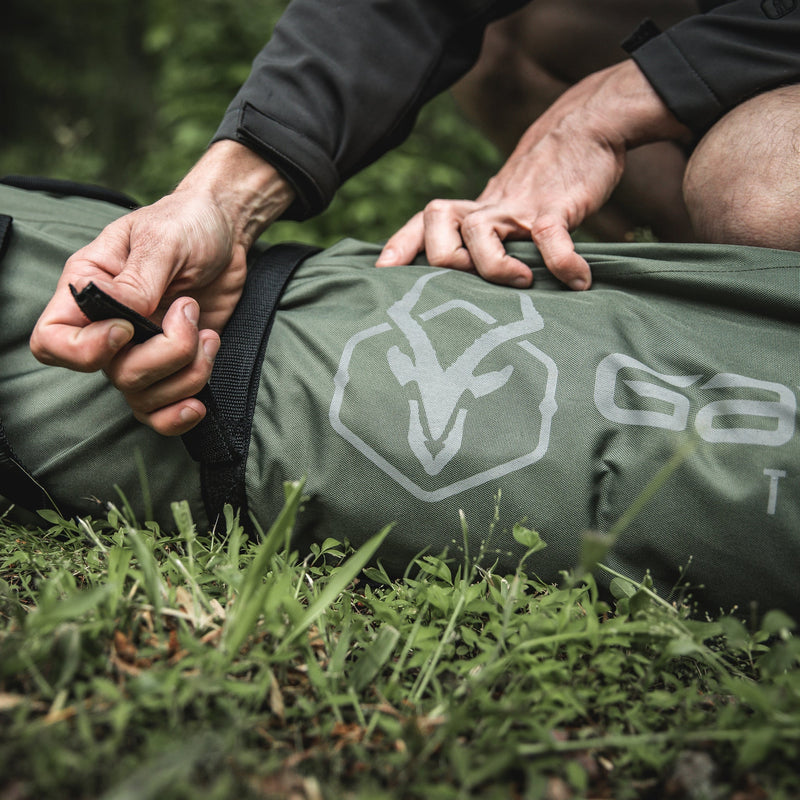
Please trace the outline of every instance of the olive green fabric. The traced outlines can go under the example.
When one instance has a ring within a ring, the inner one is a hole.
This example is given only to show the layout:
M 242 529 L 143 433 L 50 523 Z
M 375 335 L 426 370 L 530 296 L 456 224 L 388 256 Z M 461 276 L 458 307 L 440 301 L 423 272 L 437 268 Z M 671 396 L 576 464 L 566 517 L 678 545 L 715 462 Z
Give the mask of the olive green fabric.
M 347 536 L 357 544 L 389 522 L 396 524 L 380 556 L 392 571 L 401 572 L 417 552 L 461 551 L 461 511 L 468 525 L 470 557 L 485 543 L 484 564 L 512 570 L 522 552 L 510 533 L 518 521 L 538 530 L 549 545 L 531 564 L 546 579 L 577 563 L 581 531 L 611 531 L 656 475 L 684 445 L 691 451 L 619 536 L 606 563 L 636 578 L 649 568 L 665 591 L 684 580 L 705 586 L 704 601 L 716 607 L 758 600 L 764 605 L 800 607 L 800 443 L 796 400 L 800 377 L 800 254 L 736 247 L 618 244 L 582 246 L 594 274 L 594 287 L 587 293 L 566 292 L 523 244 L 511 248 L 534 268 L 534 288 L 523 292 L 491 285 L 472 275 L 423 267 L 374 270 L 377 247 L 347 241 L 304 262 L 284 295 L 267 350 L 248 462 L 248 494 L 253 511 L 267 517 L 281 496 L 281 481 L 306 475 L 309 498 L 301 523 L 301 541 Z
M 30 353 L 28 342 L 34 323 L 52 295 L 62 267 L 68 256 L 93 239 L 102 228 L 126 210 L 102 202 L 80 198 L 59 198 L 0 185 L 0 212 L 13 217 L 11 242 L 0 267 L 0 416 L 14 451 L 49 491 L 60 510 L 104 517 L 105 511 L 97 501 L 121 504 L 120 489 L 141 519 L 152 509 L 155 519 L 166 526 L 172 524 L 169 501 L 187 498 L 201 525 L 205 520 L 199 485 L 199 467 L 189 457 L 180 440 L 163 438 L 136 422 L 123 399 L 101 373 L 83 374 L 40 364 Z
M 708 606 L 747 609 L 750 602 L 800 613 L 800 438 L 797 406 L 800 372 L 800 254 L 752 248 L 645 244 L 581 246 L 594 271 L 594 289 L 583 294 L 566 291 L 544 269 L 529 244 L 510 247 L 534 269 L 535 285 L 528 292 L 497 287 L 471 275 L 423 266 L 375 270 L 376 246 L 346 241 L 305 261 L 290 282 L 277 314 L 263 365 L 247 465 L 249 508 L 265 528 L 283 504 L 283 481 L 306 476 L 307 499 L 295 537 L 301 549 L 330 535 L 357 545 L 389 522 L 395 525 L 379 557 L 397 575 L 423 550 L 462 558 L 464 518 L 470 557 L 504 572 L 514 570 L 522 550 L 511 534 L 518 521 L 538 530 L 549 546 L 529 563 L 545 580 L 576 564 L 583 530 L 613 531 L 665 464 L 677 465 L 613 542 L 607 564 L 637 579 L 649 568 L 664 591 L 687 580 Z M 188 498 L 199 523 L 204 525 L 198 470 L 177 439 L 163 439 L 138 424 L 102 374 L 82 375 L 40 365 L 27 352 L 27 338 L 66 258 L 121 210 L 88 200 L 60 199 L 0 187 L 0 212 L 14 216 L 14 241 L 0 269 L 0 415 L 16 451 L 62 503 L 95 513 L 92 497 L 117 501 L 114 484 L 121 486 L 139 516 L 146 516 L 135 454 L 146 464 L 154 514 L 168 523 L 170 501 Z

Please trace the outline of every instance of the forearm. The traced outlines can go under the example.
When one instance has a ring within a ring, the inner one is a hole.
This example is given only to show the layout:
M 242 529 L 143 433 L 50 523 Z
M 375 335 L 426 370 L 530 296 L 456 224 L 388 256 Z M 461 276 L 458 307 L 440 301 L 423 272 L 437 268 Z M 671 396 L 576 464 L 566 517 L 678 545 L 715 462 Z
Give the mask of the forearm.
M 222 213 L 228 222 L 233 239 L 247 250 L 263 231 L 288 208 L 295 196 L 294 190 L 272 165 L 243 145 L 233 141 L 226 140 L 214 143 L 177 187 L 174 194 L 186 193 L 190 195 L 210 196 L 214 204 Z
M 606 145 L 618 154 L 650 142 L 669 139 L 681 141 L 691 137 L 691 131 L 679 121 L 661 99 L 634 61 L 628 60 L 589 76 L 562 95 L 524 134 L 515 152 L 523 152 L 530 148 L 532 143 L 540 141 L 544 132 L 568 141 L 583 137 Z

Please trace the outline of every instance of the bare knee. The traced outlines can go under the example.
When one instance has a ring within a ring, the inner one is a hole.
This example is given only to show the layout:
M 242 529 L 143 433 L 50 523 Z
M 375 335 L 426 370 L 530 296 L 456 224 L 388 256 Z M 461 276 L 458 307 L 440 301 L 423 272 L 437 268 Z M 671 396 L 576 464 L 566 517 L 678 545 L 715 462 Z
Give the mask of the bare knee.
M 800 251 L 800 84 L 773 90 L 746 101 L 723 117 L 701 140 L 688 163 L 683 185 L 684 197 L 697 238 L 702 241 L 760 246 Z

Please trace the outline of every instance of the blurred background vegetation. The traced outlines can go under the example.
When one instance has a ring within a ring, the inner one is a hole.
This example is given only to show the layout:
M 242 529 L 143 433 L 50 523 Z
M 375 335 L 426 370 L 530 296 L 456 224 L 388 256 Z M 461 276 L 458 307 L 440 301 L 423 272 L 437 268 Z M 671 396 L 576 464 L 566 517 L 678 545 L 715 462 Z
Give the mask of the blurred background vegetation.
M 251 60 L 266 41 L 288 0 L 70 0 L 4 0 L 4 20 L 0 32 L 0 97 L 4 106 L 0 131 L 0 174 L 33 174 L 99 183 L 128 193 L 143 204 L 169 192 L 203 152 L 232 97 L 249 72 Z M 499 164 L 499 154 L 463 119 L 448 94 L 426 107 L 409 141 L 346 184 L 325 214 L 305 223 L 280 223 L 267 233 L 269 240 L 296 239 L 327 245 L 347 235 L 379 242 L 434 197 L 475 197 Z

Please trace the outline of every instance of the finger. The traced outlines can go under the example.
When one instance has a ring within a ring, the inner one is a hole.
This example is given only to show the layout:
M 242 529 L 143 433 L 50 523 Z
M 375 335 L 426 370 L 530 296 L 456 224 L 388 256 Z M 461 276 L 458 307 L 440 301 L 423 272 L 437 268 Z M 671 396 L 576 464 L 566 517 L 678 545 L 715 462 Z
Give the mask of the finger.
M 43 318 L 36 325 L 30 339 L 30 348 L 35 357 L 44 364 L 55 366 L 64 366 L 80 372 L 92 372 L 105 368 L 119 351 L 130 341 L 134 334 L 134 329 L 130 322 L 123 320 L 107 320 L 86 325 L 84 320 L 84 326 L 52 322 Z
M 145 316 L 150 316 L 157 305 L 158 297 L 150 297 L 156 289 L 142 286 L 137 274 L 131 274 L 131 264 L 136 260 L 132 232 L 138 212 L 134 212 L 115 221 L 106 227 L 96 239 L 70 257 L 66 263 L 59 285 L 73 284 L 80 291 L 91 281 L 125 305 Z M 154 249 L 150 257 L 157 257 Z
M 195 398 L 190 398 L 150 413 L 134 412 L 135 418 L 162 435 L 169 436 L 176 436 L 187 432 L 197 425 L 205 416 L 206 410 L 202 403 Z
M 163 333 L 121 354 L 106 367 L 106 373 L 116 387 L 125 394 L 140 392 L 190 365 L 196 358 L 200 340 L 197 322 L 199 315 L 199 306 L 192 298 L 181 298 L 171 305 L 163 319 Z
M 472 270 L 474 266 L 468 250 L 464 245 L 461 234 L 461 222 L 465 215 L 475 208 L 474 202 L 435 200 L 427 205 L 423 213 L 424 231 L 424 243 L 426 256 L 430 264 L 434 266 L 454 268 L 461 270 Z
M 176 233 L 175 226 L 170 224 L 169 213 L 158 204 L 139 209 L 116 220 L 106 227 L 96 239 L 76 253 L 67 263 L 64 271 L 74 277 L 84 276 L 85 281 L 72 279 L 79 291 L 90 279 L 116 299 L 144 316 L 150 317 L 157 308 L 166 288 L 187 257 L 185 244 Z
M 136 414 L 151 414 L 162 408 L 179 403 L 199 393 L 208 382 L 211 374 L 215 357 L 219 349 L 220 341 L 218 335 L 210 330 L 201 331 L 200 342 L 194 361 L 179 371 L 139 392 L 126 392 L 124 397 Z
M 144 316 L 150 316 L 154 313 L 174 275 L 182 265 L 185 257 L 176 243 L 170 239 L 161 239 L 150 229 L 135 236 L 132 231 L 130 252 L 124 268 L 115 277 L 109 293 Z
M 507 222 L 500 223 L 494 214 L 490 214 L 485 211 L 480 211 L 467 216 L 462 223 L 462 237 L 477 271 L 485 279 L 492 282 L 517 288 L 528 288 L 532 282 L 532 274 L 530 268 L 521 261 L 507 254 L 503 240 L 513 232 L 513 226 Z
M 424 226 L 423 211 L 415 215 L 401 228 L 389 238 L 376 262 L 376 267 L 401 266 L 411 264 L 417 255 L 424 249 Z
M 85 282 L 105 278 L 110 281 L 124 269 L 129 255 L 129 217 L 125 216 L 114 221 L 105 227 L 94 240 L 77 251 L 66 261 L 59 285 L 66 280 L 82 289 Z
M 585 290 L 591 286 L 591 271 L 587 262 L 575 252 L 574 244 L 565 222 L 557 216 L 543 215 L 535 221 L 531 228 L 531 237 L 539 250 L 548 269 L 560 280 L 574 290 Z
M 169 196 L 150 206 L 146 206 L 123 217 L 108 226 L 97 239 L 81 251 L 80 255 L 95 262 L 113 275 L 110 286 L 102 287 L 118 300 L 144 316 L 151 316 L 159 305 L 167 287 L 180 269 L 184 268 L 193 246 L 187 240 L 187 231 L 180 221 L 175 221 Z M 199 235 L 206 231 L 200 220 L 202 209 L 198 209 L 193 220 Z M 202 240 L 194 246 L 202 246 Z
M 92 280 L 102 289 L 110 285 L 109 275 L 82 257 L 82 250 L 67 261 L 53 296 L 38 319 L 31 336 L 30 345 L 32 352 L 37 359 L 47 364 L 67 367 L 80 371 L 88 372 L 104 368 L 133 335 L 133 328 L 130 323 L 122 320 L 106 320 L 91 324 L 76 303 L 69 287 L 71 283 L 81 290 Z

